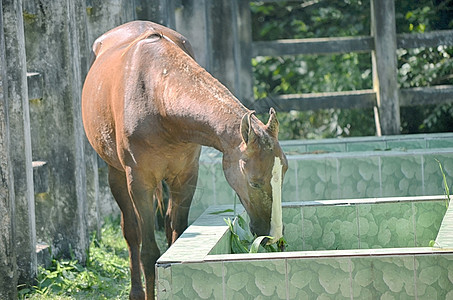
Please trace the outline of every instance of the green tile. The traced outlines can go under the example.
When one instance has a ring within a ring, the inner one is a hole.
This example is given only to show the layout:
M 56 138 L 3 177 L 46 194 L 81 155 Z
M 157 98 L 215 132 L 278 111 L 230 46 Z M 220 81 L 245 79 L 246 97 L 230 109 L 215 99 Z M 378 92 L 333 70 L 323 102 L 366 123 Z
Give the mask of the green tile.
M 159 299 L 171 299 L 172 288 L 171 283 L 171 267 L 167 266 L 157 266 L 156 268 L 157 276 L 156 285 L 156 289 L 158 296 Z
M 210 205 L 206 202 L 206 198 L 204 198 L 203 197 L 203 193 L 198 190 L 197 191 L 193 198 L 192 203 L 190 208 L 188 220 L 189 220 L 189 224 L 194 222 L 208 207 Z M 208 197 L 207 197 L 208 200 L 210 198 Z
M 425 149 L 426 147 L 426 141 L 423 139 L 415 139 L 413 140 L 392 140 L 387 142 L 387 148 L 393 150 L 400 150 L 419 149 Z
M 298 165 L 299 195 L 302 201 L 309 200 L 334 199 L 338 197 L 339 189 L 338 191 L 337 168 L 336 159 L 330 158 L 328 159 L 306 160 L 301 160 Z
M 224 263 L 225 285 L 225 299 L 257 299 L 261 298 L 274 299 L 287 299 L 286 294 L 286 266 L 284 258 L 275 260 L 239 261 Z
M 453 154 L 438 154 L 432 153 L 434 154 L 427 154 L 423 156 L 424 160 L 424 171 L 425 191 L 425 195 L 441 195 L 445 193 L 442 176 L 439 165 L 436 159 L 441 163 L 443 170 L 450 185 L 452 184 L 453 172 Z
M 307 153 L 307 145 L 303 144 L 293 145 L 286 145 L 283 143 L 281 143 L 281 146 L 284 152 L 287 156 L 290 155 L 294 155 Z
M 307 145 L 307 152 L 310 153 L 315 153 L 334 152 L 345 152 L 345 144 L 343 143 L 321 143 L 317 144 Z
M 350 264 L 350 258 L 321 258 L 319 259 L 288 259 L 288 275 L 289 299 L 351 299 Z
M 416 284 L 417 290 L 416 290 L 418 299 L 452 299 L 453 295 L 452 291 L 453 289 L 453 255 L 449 254 L 442 255 L 415 256 L 416 268 Z
M 448 138 L 428 139 L 427 141 L 428 145 L 428 148 L 432 149 L 437 148 L 453 148 L 453 137 L 449 137 L 450 138 Z
M 421 156 L 409 156 L 381 156 L 382 195 L 383 197 L 396 196 L 406 196 L 423 195 L 422 166 L 422 161 Z
M 358 245 L 356 209 L 355 206 L 318 206 L 314 207 L 302 207 L 303 217 L 302 228 L 303 250 L 325 250 L 348 249 L 357 249 Z
M 173 299 L 223 299 L 223 289 L 222 262 L 216 263 L 211 262 L 209 263 L 172 264 L 172 289 Z
M 390 257 L 363 257 L 351 259 L 352 267 L 352 275 L 351 273 L 353 294 L 354 298 L 361 299 L 413 299 L 415 295 L 414 264 L 414 260 L 413 256 L 394 256 Z
M 386 145 L 384 141 L 379 141 L 373 142 L 369 141 L 371 142 L 355 142 L 347 143 L 347 151 L 350 152 L 367 151 L 384 150 L 386 149 Z
M 210 255 L 223 254 L 231 254 L 231 235 L 229 234 L 225 234 L 218 242 L 209 253 Z
M 284 208 L 282 212 L 283 221 L 284 227 L 284 237 L 288 244 L 287 251 L 301 251 L 303 248 L 303 241 L 301 233 L 302 227 L 302 213 L 300 207 L 292 207 L 290 208 Z
M 381 195 L 381 190 L 379 168 L 379 157 L 358 157 L 348 158 L 345 157 L 338 160 L 339 162 L 339 176 L 340 198 L 355 198 L 378 197 Z
M 416 247 L 428 247 L 431 241 L 436 239 L 441 223 L 446 211 L 446 201 L 428 201 L 426 202 L 417 202 L 413 203 L 415 209 L 416 241 Z
M 365 249 L 403 247 L 415 247 L 415 242 L 413 216 L 413 212 L 411 203 L 380 203 L 382 204 L 362 205 L 358 205 L 360 241 L 360 248 Z
M 216 167 L 213 179 L 215 187 L 215 198 L 214 203 L 218 205 L 227 204 L 233 204 L 234 202 L 234 198 L 235 192 L 227 182 L 221 165 L 220 165 Z
M 282 191 L 282 201 L 285 202 L 300 201 L 298 193 L 298 183 L 299 185 L 298 178 L 298 164 L 297 160 L 289 160 L 288 163 L 288 170 L 286 174 L 283 182 Z

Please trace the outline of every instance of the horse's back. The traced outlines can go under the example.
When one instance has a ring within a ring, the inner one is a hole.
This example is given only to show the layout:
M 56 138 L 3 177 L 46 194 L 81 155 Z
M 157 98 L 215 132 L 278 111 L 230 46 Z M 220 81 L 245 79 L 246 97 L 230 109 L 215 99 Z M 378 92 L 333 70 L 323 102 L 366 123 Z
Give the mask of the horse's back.
M 83 121 L 88 140 L 96 151 L 108 164 L 120 169 L 124 163 L 121 152 L 126 148 L 130 148 L 130 144 L 135 142 L 127 139 L 147 136 L 146 139 L 153 139 L 153 144 L 157 144 L 161 148 L 165 147 L 159 140 L 160 125 L 159 120 L 152 111 L 156 107 L 154 96 L 150 96 L 150 86 L 160 83 L 159 78 L 154 78 L 145 80 L 148 87 L 144 88 L 142 83 L 146 75 L 160 73 L 149 71 L 150 66 L 159 66 L 163 56 L 167 55 L 161 46 L 166 41 L 170 41 L 176 53 L 185 53 L 193 58 L 194 56 L 190 43 L 180 34 L 170 29 L 154 23 L 143 21 L 134 21 L 120 26 L 109 31 L 97 39 L 93 45 L 93 50 L 95 58 L 86 78 L 82 95 L 82 109 Z M 155 54 L 149 56 L 148 50 Z M 137 54 L 146 52 L 146 55 Z
M 162 34 L 169 38 L 185 52 L 193 58 L 195 59 L 192 47 L 188 41 L 184 36 L 173 30 L 158 24 L 147 21 L 132 21 L 112 29 L 101 36 L 93 43 L 92 50 L 95 59 L 107 51 L 113 48 L 118 48 L 122 46 L 131 44 L 143 34 L 148 33 L 149 35 L 153 34 Z

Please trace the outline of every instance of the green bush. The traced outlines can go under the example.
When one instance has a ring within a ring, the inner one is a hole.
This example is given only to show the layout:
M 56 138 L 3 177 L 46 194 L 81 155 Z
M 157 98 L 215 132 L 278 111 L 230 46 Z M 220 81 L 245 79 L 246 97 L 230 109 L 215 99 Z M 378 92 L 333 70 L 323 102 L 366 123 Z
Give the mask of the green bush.
M 252 60 L 254 79 L 254 93 L 257 100 L 279 94 L 326 92 L 367 89 L 372 88 L 371 54 L 367 53 L 348 53 L 335 55 L 303 55 L 276 57 L 257 57 Z M 269 3 L 257 2 L 251 4 L 253 39 L 257 41 L 291 38 L 307 38 L 370 35 L 370 2 L 357 0 L 319 1 Z M 353 110 L 328 109 L 317 111 L 279 113 L 280 127 L 280 139 L 319 138 L 346 136 L 363 136 L 375 134 L 374 116 L 371 109 Z M 453 58 L 453 47 L 440 47 L 434 48 L 408 49 L 399 49 L 397 53 L 398 63 L 398 81 L 401 88 L 447 84 L 453 84 Z M 416 33 L 433 30 L 453 28 L 452 12 L 448 8 L 449 0 L 424 0 L 420 1 L 398 0 L 395 4 L 397 33 Z M 449 131 L 453 128 L 453 104 L 445 104 L 420 107 L 401 108 L 402 133 L 434 132 Z

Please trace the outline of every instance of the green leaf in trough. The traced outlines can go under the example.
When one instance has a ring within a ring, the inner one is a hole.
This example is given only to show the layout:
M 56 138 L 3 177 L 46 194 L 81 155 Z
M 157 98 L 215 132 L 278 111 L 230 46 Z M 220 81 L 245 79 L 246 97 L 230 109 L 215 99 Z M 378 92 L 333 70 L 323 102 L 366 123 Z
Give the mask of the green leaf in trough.
M 271 238 L 269 239 L 273 238 L 269 236 L 258 236 L 253 242 L 250 248 L 249 254 L 250 253 L 258 253 L 258 251 L 262 242 L 265 238 Z
M 233 228 L 234 232 L 238 235 L 239 239 L 239 240 L 250 243 L 253 241 L 254 237 L 253 235 L 248 228 L 246 221 L 240 216 L 239 216 L 233 220 Z
M 234 210 L 232 209 L 227 209 L 223 210 L 212 212 L 209 214 L 216 215 L 217 215 L 225 213 L 234 213 Z
M 264 252 L 275 252 L 282 251 L 286 248 L 287 244 L 286 240 L 282 237 L 275 243 L 268 245 L 261 245 L 261 244 L 265 238 L 273 239 L 269 236 L 264 236 L 256 237 L 251 233 L 247 222 L 242 216 L 238 216 L 232 220 L 229 218 L 224 218 L 224 220 L 228 226 L 231 234 L 231 253 L 257 253 L 261 251 Z

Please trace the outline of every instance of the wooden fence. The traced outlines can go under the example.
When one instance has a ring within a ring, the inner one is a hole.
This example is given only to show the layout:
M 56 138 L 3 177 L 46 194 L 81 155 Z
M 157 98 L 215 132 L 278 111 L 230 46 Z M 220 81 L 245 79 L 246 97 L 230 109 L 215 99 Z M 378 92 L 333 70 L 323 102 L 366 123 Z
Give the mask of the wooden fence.
M 256 102 L 255 109 L 260 112 L 267 111 L 270 106 L 275 106 L 278 111 L 300 110 L 314 110 L 324 108 L 375 108 L 376 131 L 378 135 L 396 134 L 400 133 L 400 107 L 405 106 L 427 105 L 453 102 L 453 86 L 437 86 L 399 89 L 397 83 L 397 64 L 396 49 L 404 48 L 436 47 L 440 45 L 453 46 L 453 30 L 436 31 L 419 34 L 396 34 L 394 0 L 371 0 L 371 36 L 363 36 L 331 38 L 298 39 L 261 42 L 252 42 L 252 57 L 261 56 L 273 56 L 307 54 L 324 54 L 358 52 L 372 52 L 373 89 L 344 92 L 285 95 L 278 95 Z M 267 2 L 278 2 L 276 1 L 263 1 Z
M 453 86 L 448 85 L 399 89 L 397 82 L 397 48 L 436 47 L 440 45 L 453 46 L 453 30 L 436 31 L 419 34 L 396 34 L 394 0 L 371 0 L 371 36 L 299 39 L 289 39 L 270 41 L 253 41 L 251 31 L 251 14 L 248 0 L 226 1 L 186 0 L 176 11 L 176 29 L 188 37 L 195 46 L 196 52 L 204 55 L 199 61 L 202 65 L 229 88 L 248 107 L 260 113 L 267 112 L 271 106 L 280 111 L 299 111 L 332 108 L 367 108 L 374 109 L 377 135 L 400 134 L 400 107 L 447 103 L 453 102 Z M 273 56 L 311 54 L 332 54 L 350 52 L 372 52 L 373 88 L 365 90 L 319 93 L 276 95 L 258 101 L 254 99 L 252 87 L 253 79 L 251 59 L 258 56 Z M 261 2 L 285 2 L 281 0 L 266 0 Z M 223 24 L 223 31 L 219 30 L 219 24 Z M 200 34 L 200 29 L 204 29 L 205 34 Z M 198 14 L 196 18 L 192 18 L 193 14 Z M 221 35 L 221 40 L 215 36 Z

